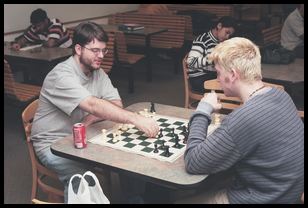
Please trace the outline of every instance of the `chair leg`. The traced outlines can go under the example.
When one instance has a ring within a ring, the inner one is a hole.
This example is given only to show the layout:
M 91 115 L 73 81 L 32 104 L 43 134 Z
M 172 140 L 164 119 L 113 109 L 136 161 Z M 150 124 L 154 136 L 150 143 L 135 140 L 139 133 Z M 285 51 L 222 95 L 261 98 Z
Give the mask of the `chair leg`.
M 178 74 L 179 72 L 179 65 L 180 55 L 180 51 L 175 51 L 173 55 L 174 67 L 174 74 Z
M 63 203 L 64 202 L 64 198 L 60 196 L 50 193 L 48 195 L 48 202 L 59 203 Z
M 132 67 L 128 67 L 128 85 L 129 93 L 133 93 L 134 91 L 134 68 Z

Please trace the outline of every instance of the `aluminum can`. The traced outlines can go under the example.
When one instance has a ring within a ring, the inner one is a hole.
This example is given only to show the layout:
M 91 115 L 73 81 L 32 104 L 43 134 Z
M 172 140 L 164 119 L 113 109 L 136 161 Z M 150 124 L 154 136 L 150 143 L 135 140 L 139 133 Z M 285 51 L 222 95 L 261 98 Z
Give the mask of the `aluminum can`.
M 85 125 L 82 123 L 77 123 L 73 125 L 73 132 L 74 142 L 75 148 L 81 149 L 86 147 L 87 146 L 86 129 Z

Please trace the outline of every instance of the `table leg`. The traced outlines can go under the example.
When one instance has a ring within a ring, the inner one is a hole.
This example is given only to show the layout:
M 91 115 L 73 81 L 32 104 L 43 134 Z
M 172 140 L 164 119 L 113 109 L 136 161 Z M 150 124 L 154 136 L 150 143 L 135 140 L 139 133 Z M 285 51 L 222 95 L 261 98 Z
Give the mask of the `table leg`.
M 145 37 L 146 45 L 146 57 L 147 67 L 147 71 L 146 78 L 148 82 L 151 82 L 152 80 L 152 73 L 151 58 L 151 50 L 150 39 L 151 39 L 150 35 L 149 35 Z

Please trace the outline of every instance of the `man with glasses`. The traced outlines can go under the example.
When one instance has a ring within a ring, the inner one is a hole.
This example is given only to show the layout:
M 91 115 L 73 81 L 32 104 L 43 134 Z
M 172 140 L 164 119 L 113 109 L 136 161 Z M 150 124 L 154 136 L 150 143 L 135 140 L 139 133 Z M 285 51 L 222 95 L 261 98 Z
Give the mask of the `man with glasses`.
M 117 89 L 113 87 L 112 83 L 108 76 L 100 67 L 104 57 L 107 52 L 106 45 L 108 41 L 108 37 L 105 31 L 97 24 L 90 22 L 85 22 L 76 27 L 73 38 L 73 55 L 65 61 L 57 65 L 46 77 L 43 84 L 39 100 L 39 106 L 34 118 L 31 137 L 36 154 L 41 162 L 46 166 L 56 172 L 65 186 L 65 202 L 67 202 L 67 195 L 68 181 L 72 175 L 78 173 L 83 174 L 85 171 L 91 169 L 83 164 L 67 159 L 59 157 L 53 154 L 50 149 L 51 144 L 57 140 L 71 134 L 73 124 L 82 122 L 87 126 L 95 122 L 103 119 L 121 123 L 133 124 L 151 138 L 157 135 L 159 128 L 155 121 L 151 118 L 147 118 L 123 109 L 123 105 Z
M 49 19 L 45 10 L 39 9 L 35 9 L 31 14 L 30 20 L 31 24 L 25 31 L 22 35 L 18 37 L 11 44 L 13 50 L 18 50 L 22 47 L 26 46 L 28 44 L 42 44 L 46 47 L 60 47 L 67 48 L 71 46 L 72 42 L 68 32 L 63 24 L 57 19 Z

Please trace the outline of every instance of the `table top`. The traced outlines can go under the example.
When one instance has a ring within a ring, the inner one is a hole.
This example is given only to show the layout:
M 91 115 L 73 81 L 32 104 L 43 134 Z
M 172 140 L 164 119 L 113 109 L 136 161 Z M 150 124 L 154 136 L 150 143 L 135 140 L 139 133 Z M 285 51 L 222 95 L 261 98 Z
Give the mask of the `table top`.
M 147 26 L 143 29 L 132 31 L 123 30 L 119 30 L 119 25 L 111 25 L 101 24 L 104 30 L 114 32 L 118 31 L 122 31 L 124 34 L 129 35 L 147 36 L 156 34 L 168 31 L 168 29 L 166 28 L 151 27 L 147 27 Z
M 279 81 L 291 83 L 295 83 L 304 82 L 304 59 L 294 59 L 296 60 L 292 63 L 284 65 L 282 64 L 262 64 L 262 75 L 264 79 L 276 80 Z
M 52 62 L 72 55 L 72 49 L 70 48 L 62 48 L 58 47 L 50 48 L 41 47 L 41 51 L 40 49 L 29 50 L 23 51 L 15 51 L 11 49 L 10 48 L 10 43 L 6 42 L 4 44 L 4 56 L 27 59 L 42 61 Z
M 209 175 L 191 175 L 186 172 L 183 155 L 174 162 L 173 163 L 165 162 L 140 155 L 126 152 L 104 146 L 93 144 L 88 142 L 88 146 L 83 149 L 77 149 L 74 147 L 72 135 L 59 140 L 51 146 L 51 151 L 57 155 L 74 160 L 108 169 L 117 172 L 123 172 L 137 177 L 141 179 L 168 187 L 179 188 L 188 188 L 197 186 Z M 189 119 L 193 110 L 172 106 L 160 104 L 155 104 L 156 113 L 167 116 L 172 116 L 187 119 Z M 116 123 L 109 121 L 104 121 L 90 125 L 87 129 L 87 138 L 91 138 L 101 133 L 102 128 L 108 129 L 113 127 Z M 146 108 L 150 108 L 150 102 L 142 102 L 131 105 L 126 108 L 131 111 L 137 112 Z

